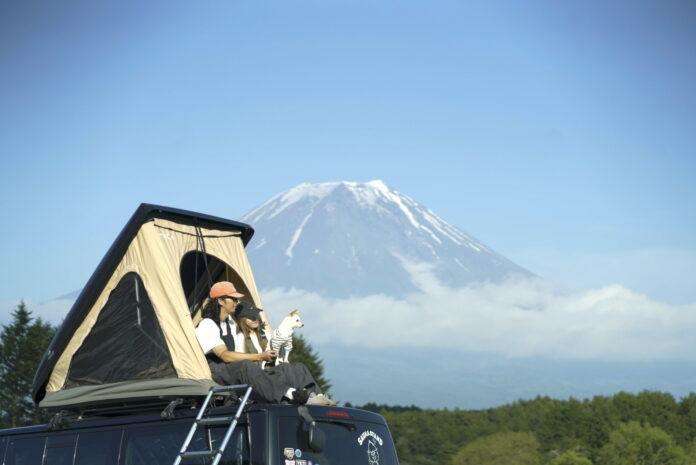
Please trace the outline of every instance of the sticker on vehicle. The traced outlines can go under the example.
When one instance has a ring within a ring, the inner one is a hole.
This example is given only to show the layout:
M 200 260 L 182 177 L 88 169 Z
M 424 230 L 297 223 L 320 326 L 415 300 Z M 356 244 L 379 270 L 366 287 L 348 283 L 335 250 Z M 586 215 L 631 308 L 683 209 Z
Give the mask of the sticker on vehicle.
M 383 445 L 383 441 L 381 437 L 377 434 L 371 430 L 367 430 L 362 433 L 361 434 L 357 439 L 358 444 L 362 446 L 365 439 L 369 437 L 372 438 L 381 446 Z
M 372 439 L 368 439 L 367 452 L 368 459 L 369 465 L 379 465 L 379 453 L 377 447 Z

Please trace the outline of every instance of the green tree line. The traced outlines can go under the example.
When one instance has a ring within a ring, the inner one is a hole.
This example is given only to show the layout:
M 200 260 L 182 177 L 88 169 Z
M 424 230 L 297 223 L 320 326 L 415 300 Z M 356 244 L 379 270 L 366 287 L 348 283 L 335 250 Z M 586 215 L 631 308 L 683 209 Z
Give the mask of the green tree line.
M 3 325 L 0 334 L 0 426 L 4 428 L 40 423 L 46 421 L 48 417 L 47 413 L 35 406 L 31 398 L 31 384 L 37 367 L 55 332 L 55 328 L 40 318 L 34 318 L 23 301 L 12 314 L 12 322 L 8 325 Z
M 523 400 L 495 408 L 477 411 L 453 410 L 421 410 L 412 408 L 380 406 L 379 411 L 388 421 L 402 465 L 570 465 L 696 465 L 696 393 L 678 400 L 668 393 L 645 391 L 637 394 L 621 392 L 613 396 L 597 396 L 591 399 L 580 400 L 576 399 L 558 400 L 540 396 L 532 400 Z

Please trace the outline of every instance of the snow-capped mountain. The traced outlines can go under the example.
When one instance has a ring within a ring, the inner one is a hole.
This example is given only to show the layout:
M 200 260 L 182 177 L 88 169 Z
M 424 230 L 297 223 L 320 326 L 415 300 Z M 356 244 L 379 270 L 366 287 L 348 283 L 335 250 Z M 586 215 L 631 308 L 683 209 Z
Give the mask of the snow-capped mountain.
M 477 281 L 498 282 L 514 275 L 531 276 L 529 272 L 496 253 L 479 241 L 446 222 L 432 211 L 378 180 L 365 183 L 349 182 L 302 184 L 276 195 L 239 219 L 254 226 L 256 233 L 247 249 L 259 287 L 266 289 L 281 287 L 304 289 L 332 297 L 361 296 L 375 294 L 401 295 L 418 290 L 412 278 L 414 269 L 428 269 L 445 285 L 458 286 Z

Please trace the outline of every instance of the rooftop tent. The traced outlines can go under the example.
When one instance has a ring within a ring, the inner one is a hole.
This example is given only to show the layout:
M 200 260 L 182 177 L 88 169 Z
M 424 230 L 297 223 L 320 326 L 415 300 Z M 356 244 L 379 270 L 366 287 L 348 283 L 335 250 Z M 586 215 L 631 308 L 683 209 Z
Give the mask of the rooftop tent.
M 248 225 L 202 214 L 143 203 L 131 218 L 107 253 L 78 297 L 43 357 L 33 381 L 32 394 L 34 401 L 42 407 L 63 408 L 140 399 L 205 394 L 214 383 L 205 358 L 195 336 L 194 324 L 212 283 L 222 280 L 230 280 L 247 299 L 263 309 L 244 248 L 253 235 L 253 229 Z

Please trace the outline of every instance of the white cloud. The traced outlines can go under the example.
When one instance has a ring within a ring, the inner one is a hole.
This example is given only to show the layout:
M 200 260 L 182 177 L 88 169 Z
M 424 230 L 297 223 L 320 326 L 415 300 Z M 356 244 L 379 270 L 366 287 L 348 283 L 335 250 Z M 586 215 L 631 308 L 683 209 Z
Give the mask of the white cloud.
M 398 298 L 381 295 L 344 299 L 324 298 L 314 293 L 296 289 L 274 289 L 263 292 L 264 303 L 273 324 L 277 324 L 285 312 L 298 307 L 306 326 L 302 331 L 315 343 L 325 344 L 334 342 L 374 348 L 411 346 L 432 352 L 434 357 L 447 358 L 447 348 L 493 353 L 516 357 L 537 356 L 566 359 L 628 361 L 633 360 L 696 360 L 696 305 L 674 306 L 658 302 L 619 285 L 610 285 L 583 292 L 570 292 L 559 284 L 537 278 L 512 280 L 502 284 L 477 284 L 458 289 L 447 288 L 437 281 L 427 267 L 412 266 L 413 280 L 422 292 Z
M 481 283 L 457 289 L 450 288 L 437 281 L 429 266 L 406 263 L 418 292 L 399 298 L 382 295 L 337 299 L 323 297 L 315 293 L 297 289 L 275 289 L 262 292 L 264 305 L 274 325 L 288 312 L 298 307 L 306 326 L 301 331 L 317 344 L 339 343 L 374 348 L 409 346 L 432 352 L 438 359 L 447 358 L 447 348 L 517 357 L 537 356 L 561 359 L 620 361 L 658 360 L 696 360 L 696 304 L 678 306 L 662 303 L 620 285 L 608 285 L 581 292 L 570 291 L 561 284 L 537 278 L 512 280 L 502 284 Z M 26 305 L 33 314 L 58 326 L 69 310 L 75 299 L 59 299 L 37 304 L 28 298 Z M 7 324 L 20 301 L 0 301 L 0 323 Z

